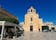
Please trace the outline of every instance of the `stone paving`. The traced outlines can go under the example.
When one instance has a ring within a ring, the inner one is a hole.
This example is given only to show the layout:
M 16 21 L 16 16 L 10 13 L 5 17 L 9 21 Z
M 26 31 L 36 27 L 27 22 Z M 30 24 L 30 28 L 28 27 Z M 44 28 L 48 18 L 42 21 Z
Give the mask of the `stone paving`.
M 19 40 L 56 40 L 56 32 L 26 32 L 25 31 L 24 36 L 20 37 Z
M 56 40 L 56 32 L 25 32 L 23 37 L 23 34 L 21 37 L 13 39 L 11 40 Z

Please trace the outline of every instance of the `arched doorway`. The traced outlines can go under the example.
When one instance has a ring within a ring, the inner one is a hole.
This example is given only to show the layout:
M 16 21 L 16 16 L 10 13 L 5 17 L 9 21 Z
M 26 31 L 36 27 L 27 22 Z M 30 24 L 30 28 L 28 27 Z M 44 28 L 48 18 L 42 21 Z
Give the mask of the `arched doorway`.
M 33 31 L 33 26 L 30 26 L 30 31 Z
M 49 27 L 47 26 L 42 26 L 42 31 L 48 31 L 49 29 Z
M 54 31 L 55 31 L 55 27 L 52 27 L 51 30 Z

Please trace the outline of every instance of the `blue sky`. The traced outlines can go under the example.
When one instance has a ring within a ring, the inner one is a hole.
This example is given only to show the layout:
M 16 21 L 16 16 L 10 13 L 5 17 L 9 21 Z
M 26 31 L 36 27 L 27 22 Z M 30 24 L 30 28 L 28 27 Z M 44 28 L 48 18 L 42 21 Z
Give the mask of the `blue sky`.
M 18 17 L 18 18 L 20 22 L 24 21 L 24 16 L 26 13 L 28 8 L 30 8 L 30 6 L 33 6 L 39 14 L 42 19 L 43 17 L 43 21 L 46 22 L 46 21 L 50 22 L 54 22 L 56 25 L 56 0 L 0 0 L 0 3 L 4 9 L 8 10 L 10 13 Z

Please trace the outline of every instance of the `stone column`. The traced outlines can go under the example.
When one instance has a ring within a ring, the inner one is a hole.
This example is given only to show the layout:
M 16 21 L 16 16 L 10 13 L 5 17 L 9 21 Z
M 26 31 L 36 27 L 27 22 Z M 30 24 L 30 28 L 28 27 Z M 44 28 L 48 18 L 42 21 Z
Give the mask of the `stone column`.
M 16 33 L 16 26 L 14 26 L 15 30 L 15 35 Z
M 3 39 L 3 35 L 4 29 L 4 23 L 6 22 L 3 22 L 2 25 L 1 36 L 1 40 Z

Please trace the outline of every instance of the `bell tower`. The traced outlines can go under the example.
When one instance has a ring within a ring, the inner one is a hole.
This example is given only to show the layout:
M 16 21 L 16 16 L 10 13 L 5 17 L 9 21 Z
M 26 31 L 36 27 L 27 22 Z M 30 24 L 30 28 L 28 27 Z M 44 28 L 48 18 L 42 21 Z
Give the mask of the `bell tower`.
M 28 10 L 28 12 L 36 12 L 36 11 L 33 7 L 32 5 Z

